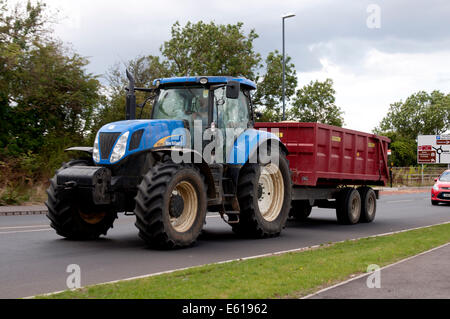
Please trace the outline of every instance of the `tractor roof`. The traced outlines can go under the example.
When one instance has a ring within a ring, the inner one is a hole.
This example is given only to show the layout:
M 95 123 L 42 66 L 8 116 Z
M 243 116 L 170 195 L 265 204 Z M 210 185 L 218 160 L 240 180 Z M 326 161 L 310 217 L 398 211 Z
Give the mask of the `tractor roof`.
M 254 82 L 242 77 L 220 76 L 193 76 L 189 77 L 180 77 L 162 78 L 153 80 L 153 85 L 156 85 L 158 80 L 160 85 L 177 84 L 184 84 L 182 83 L 191 84 L 200 83 L 200 79 L 207 79 L 209 84 L 210 83 L 218 84 L 222 83 L 226 83 L 229 81 L 235 81 L 239 82 L 243 85 L 250 89 L 256 89 L 256 85 Z

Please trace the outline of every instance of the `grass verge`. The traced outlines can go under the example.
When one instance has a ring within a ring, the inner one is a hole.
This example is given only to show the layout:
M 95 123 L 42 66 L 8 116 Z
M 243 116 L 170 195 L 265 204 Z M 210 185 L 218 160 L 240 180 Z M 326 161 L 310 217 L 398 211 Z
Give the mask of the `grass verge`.
M 214 298 L 297 298 L 347 279 L 352 275 L 364 273 L 370 263 L 383 266 L 441 245 L 450 242 L 450 223 L 381 237 L 368 238 L 333 244 L 306 251 L 240 261 L 202 266 L 167 274 L 110 284 L 96 285 L 48 296 L 42 296 L 38 298 L 103 298 L 120 299 L 129 298 L 133 299 L 140 298 L 156 299 L 163 298 L 187 299 Z

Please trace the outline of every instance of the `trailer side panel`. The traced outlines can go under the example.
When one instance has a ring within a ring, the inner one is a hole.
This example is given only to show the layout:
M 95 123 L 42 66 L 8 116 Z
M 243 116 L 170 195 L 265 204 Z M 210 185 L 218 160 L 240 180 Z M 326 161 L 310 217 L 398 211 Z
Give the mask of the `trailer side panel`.
M 341 185 L 385 185 L 388 180 L 387 149 L 390 140 L 385 137 L 318 123 L 282 122 L 284 123 L 256 123 L 255 128 L 267 130 L 278 135 L 289 151 L 288 159 L 292 173 L 292 178 L 295 185 L 304 186 L 321 186 L 325 187 Z

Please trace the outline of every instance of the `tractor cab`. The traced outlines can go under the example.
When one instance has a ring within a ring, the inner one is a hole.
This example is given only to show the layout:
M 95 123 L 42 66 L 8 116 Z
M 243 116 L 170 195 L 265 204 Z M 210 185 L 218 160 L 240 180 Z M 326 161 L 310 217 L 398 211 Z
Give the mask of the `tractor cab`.
M 153 83 L 157 90 L 157 95 L 152 109 L 151 118 L 155 120 L 164 120 L 171 119 L 184 121 L 190 131 L 191 145 L 194 145 L 194 134 L 204 133 L 207 129 L 217 129 L 223 142 L 223 154 L 230 153 L 234 139 L 253 124 L 253 115 L 250 91 L 257 88 L 252 81 L 242 78 L 230 77 L 210 76 L 208 77 L 181 77 L 156 79 Z M 220 160 L 225 161 L 226 157 Z

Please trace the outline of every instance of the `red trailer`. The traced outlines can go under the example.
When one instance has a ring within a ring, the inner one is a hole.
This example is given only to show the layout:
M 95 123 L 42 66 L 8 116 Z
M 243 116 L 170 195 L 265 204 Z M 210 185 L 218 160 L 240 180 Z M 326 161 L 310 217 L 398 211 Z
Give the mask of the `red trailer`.
M 292 175 L 293 187 L 291 216 L 301 219 L 308 217 L 313 206 L 336 209 L 338 221 L 347 224 L 354 224 L 359 221 L 370 222 L 375 218 L 377 193 L 370 186 L 376 185 L 383 186 L 387 183 L 389 176 L 387 157 L 387 151 L 390 140 L 385 137 L 318 123 L 281 122 L 283 123 L 256 123 L 256 128 L 277 134 L 289 151 L 288 158 Z

